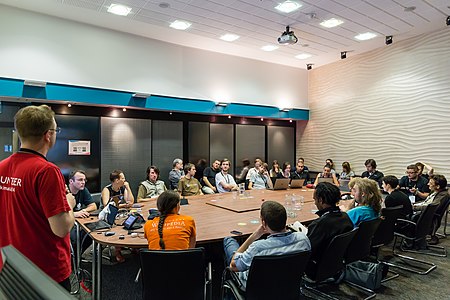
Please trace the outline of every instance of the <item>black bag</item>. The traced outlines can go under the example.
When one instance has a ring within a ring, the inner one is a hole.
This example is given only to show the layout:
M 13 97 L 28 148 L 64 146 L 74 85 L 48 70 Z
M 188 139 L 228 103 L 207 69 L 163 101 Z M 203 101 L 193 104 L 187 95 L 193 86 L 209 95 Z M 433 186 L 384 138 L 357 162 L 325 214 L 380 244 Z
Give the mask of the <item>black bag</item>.
M 383 277 L 387 273 L 388 269 L 387 265 L 383 263 L 360 261 L 356 261 L 346 265 L 344 280 L 348 281 L 355 284 L 362 286 L 371 290 L 377 290 L 381 285 L 381 281 Z

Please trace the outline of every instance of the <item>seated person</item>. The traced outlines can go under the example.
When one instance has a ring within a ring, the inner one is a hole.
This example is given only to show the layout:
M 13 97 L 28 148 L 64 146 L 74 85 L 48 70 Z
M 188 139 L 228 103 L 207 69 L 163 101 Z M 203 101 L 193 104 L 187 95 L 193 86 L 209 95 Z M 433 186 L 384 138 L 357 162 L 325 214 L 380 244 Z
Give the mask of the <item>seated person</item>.
M 352 179 L 355 175 L 351 168 L 350 163 L 346 161 L 342 163 L 342 171 L 339 176 L 339 179 L 348 180 Z
M 229 192 L 238 190 L 238 186 L 234 180 L 233 176 L 229 174 L 228 173 L 229 168 L 230 170 L 231 165 L 230 161 L 228 159 L 224 158 L 221 162 L 221 170 L 218 174 L 217 172 L 215 180 L 216 182 L 216 187 L 219 193 Z
M 177 158 L 173 160 L 173 168 L 169 173 L 169 189 L 173 190 L 177 190 L 179 180 L 184 177 L 183 166 L 183 162 L 181 159 Z
M 203 159 L 199 159 L 196 165 L 196 175 L 194 177 L 200 182 L 201 182 L 203 175 L 204 170 L 206 169 L 207 165 L 206 159 L 202 158 Z
M 245 183 L 248 172 L 250 168 L 250 160 L 247 158 L 245 158 L 242 160 L 243 166 L 239 175 L 236 175 L 236 181 L 238 184 L 243 183 Z
M 315 278 L 316 265 L 324 255 L 330 255 L 323 252 L 334 236 L 353 230 L 353 223 L 345 212 L 341 212 L 340 208 L 335 205 L 340 201 L 340 191 L 338 187 L 328 182 L 324 182 L 317 185 L 314 191 L 313 198 L 318 210 L 316 214 L 320 216 L 309 224 L 307 235 L 311 244 L 311 256 L 305 273 L 311 278 Z
M 103 188 L 101 198 L 102 196 L 102 207 L 106 206 L 109 202 L 113 201 L 113 197 L 119 197 L 119 208 L 123 208 L 127 209 L 131 208 L 134 201 L 134 197 L 129 185 L 125 178 L 123 171 L 119 170 L 115 170 L 110 173 L 110 179 L 111 183 Z M 121 253 L 121 247 L 115 247 L 115 254 L 117 262 L 124 262 L 125 260 Z
M 377 182 L 380 188 L 382 183 L 381 180 L 384 175 L 384 174 L 376 169 L 377 167 L 376 161 L 373 159 L 367 159 L 365 162 L 366 171 L 363 172 L 361 176 L 363 178 L 368 178 L 373 180 Z
M 412 214 L 413 211 L 410 199 L 405 193 L 401 192 L 398 188 L 399 181 L 397 177 L 390 175 L 382 177 L 382 186 L 383 190 L 389 194 L 384 201 L 386 207 L 393 207 L 403 205 L 402 211 L 400 217 L 404 218 L 408 215 Z
M 215 181 L 215 177 L 218 172 L 220 172 L 220 161 L 215 159 L 211 167 L 208 167 L 204 169 L 202 180 L 203 178 L 203 183 L 202 192 L 205 194 L 212 194 L 217 193 L 217 190 Z
M 290 173 L 290 177 L 292 180 L 299 179 L 305 179 L 304 185 L 305 183 L 305 186 L 310 179 L 309 175 L 309 171 L 305 169 L 304 163 L 300 160 L 297 162 L 296 169 Z
M 291 174 L 291 166 L 289 162 L 285 162 L 283 165 L 282 170 L 284 179 L 285 178 L 290 178 Z
M 253 174 L 253 173 L 257 173 L 263 162 L 262 161 L 260 158 L 256 158 L 254 163 L 254 167 L 249 169 L 246 176 L 246 181 L 248 182 Z
M 418 166 L 412 164 L 407 167 L 406 175 L 401 178 L 399 182 L 400 190 L 404 192 L 408 195 L 415 195 L 415 202 L 419 202 L 426 198 L 429 194 L 430 190 L 428 186 L 428 179 L 422 176 L 418 176 Z
M 134 201 L 134 197 L 129 185 L 125 178 L 123 171 L 119 170 L 115 170 L 110 173 L 110 179 L 111 183 L 103 188 L 101 198 L 102 196 L 102 207 L 106 206 L 110 202 L 114 196 L 118 196 L 120 200 L 119 203 L 119 208 L 130 208 Z
M 271 255 L 280 255 L 302 250 L 306 251 L 312 249 L 309 240 L 305 234 L 301 232 L 293 232 L 286 229 L 287 214 L 285 209 L 280 203 L 272 201 L 266 201 L 261 204 L 260 217 L 261 224 L 255 232 L 251 234 L 247 240 L 240 246 L 234 238 L 228 236 L 224 240 L 224 248 L 226 260 L 232 271 L 239 272 L 239 278 L 245 288 L 249 268 L 254 256 Z M 265 239 L 260 239 L 265 233 L 270 235 Z
M 268 166 L 266 163 L 262 163 L 264 164 L 258 169 L 258 173 L 253 173 L 251 178 L 250 179 L 248 188 L 249 190 L 254 189 L 264 189 L 269 188 L 269 189 L 273 188 L 273 185 L 271 179 L 267 170 Z
M 298 158 L 297 163 L 300 162 L 302 162 L 303 166 L 304 165 L 304 169 L 304 170 L 309 171 L 309 168 L 305 165 L 304 164 L 305 164 L 305 161 L 303 157 L 299 157 L 301 158 Z
M 349 182 L 349 186 L 351 190 L 351 193 L 355 200 L 349 200 L 351 205 L 344 205 L 340 208 L 347 212 L 348 215 L 355 227 L 357 227 L 362 221 L 366 221 L 374 219 L 378 217 L 380 212 L 381 208 L 382 197 L 377 184 L 376 181 L 365 178 L 354 178 Z
M 194 177 L 196 172 L 196 168 L 194 164 L 189 163 L 185 166 L 184 170 L 185 176 L 179 180 L 178 185 L 177 191 L 179 192 L 181 196 L 186 196 L 203 195 L 202 190 L 202 188 L 200 182 Z
M 437 204 L 439 205 L 448 200 L 449 194 L 447 188 L 447 181 L 445 176 L 436 174 L 431 176 L 428 185 L 431 192 L 423 202 L 413 204 L 413 207 L 415 218 L 417 218 L 418 214 L 424 210 L 425 210 L 426 206 L 430 204 Z
M 332 178 L 333 184 L 334 184 L 338 187 L 339 187 L 339 183 L 336 177 L 336 175 L 331 172 L 331 166 L 328 164 L 326 164 L 323 168 L 323 172 L 318 174 L 313 185 L 316 186 L 319 184 L 319 178 Z
M 178 193 L 169 190 L 162 193 L 157 200 L 157 206 L 160 216 L 146 222 L 144 228 L 144 235 L 148 242 L 148 248 L 151 250 L 184 250 L 190 248 L 194 248 L 196 244 L 196 228 L 194 219 L 190 216 L 179 214 L 180 208 L 180 197 Z
M 332 159 L 328 158 L 327 160 L 326 158 L 325 166 L 326 164 L 330 165 L 331 171 L 331 173 L 336 175 L 335 166 L 335 165 Z
M 445 176 L 436 174 L 430 177 L 428 184 L 431 192 L 428 196 L 423 202 L 413 204 L 413 214 L 409 216 L 409 219 L 414 222 L 418 221 L 421 214 L 429 204 L 435 204 L 439 205 L 447 201 L 449 194 L 447 188 L 447 181 Z M 426 240 L 417 241 L 416 245 L 405 241 L 404 248 L 410 248 L 414 247 L 418 249 L 427 249 L 427 244 Z M 401 224 L 399 230 L 409 236 L 412 232 L 413 228 L 410 228 L 408 224 L 405 225 Z M 430 244 L 437 244 L 439 240 L 434 234 L 431 238 Z
M 137 202 L 143 202 L 151 200 L 153 198 L 157 197 L 165 191 L 168 190 L 167 189 L 163 181 L 159 180 L 160 170 L 155 166 L 149 166 L 146 171 L 147 179 L 139 184 L 137 198 Z
M 282 178 L 284 177 L 279 165 L 279 164 L 277 160 L 274 160 L 272 164 L 272 167 L 270 171 L 270 177 L 275 178 Z
M 418 170 L 418 176 L 422 176 L 426 178 L 427 179 L 429 179 L 430 176 L 433 175 L 434 171 L 433 167 L 425 163 L 419 162 L 418 161 L 415 165 L 417 166 Z M 423 172 L 426 171 L 425 173 Z
M 73 209 L 75 218 L 85 218 L 89 217 L 90 213 L 98 208 L 92 197 L 88 189 L 85 185 L 87 181 L 85 172 L 81 170 L 75 170 L 70 173 L 69 178 L 69 184 L 67 187 L 67 192 L 72 194 L 74 196 L 76 203 L 75 207 Z M 84 230 L 80 230 L 80 242 L 82 242 L 81 249 L 81 255 L 92 243 L 92 239 L 88 236 Z M 76 249 L 76 231 L 76 227 L 74 226 L 70 233 L 70 236 L 72 244 L 75 245 L 74 249 Z

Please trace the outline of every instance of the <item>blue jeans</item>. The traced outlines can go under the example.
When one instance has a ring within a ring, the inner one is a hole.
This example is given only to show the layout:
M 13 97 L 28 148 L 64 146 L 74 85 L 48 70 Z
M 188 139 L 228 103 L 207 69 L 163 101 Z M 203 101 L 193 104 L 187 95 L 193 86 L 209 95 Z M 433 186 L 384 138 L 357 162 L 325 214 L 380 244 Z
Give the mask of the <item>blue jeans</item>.
M 231 262 L 232 258 L 234 254 L 237 250 L 239 248 L 239 244 L 234 238 L 230 237 L 225 237 L 223 242 L 224 248 L 225 257 L 227 266 L 229 266 Z

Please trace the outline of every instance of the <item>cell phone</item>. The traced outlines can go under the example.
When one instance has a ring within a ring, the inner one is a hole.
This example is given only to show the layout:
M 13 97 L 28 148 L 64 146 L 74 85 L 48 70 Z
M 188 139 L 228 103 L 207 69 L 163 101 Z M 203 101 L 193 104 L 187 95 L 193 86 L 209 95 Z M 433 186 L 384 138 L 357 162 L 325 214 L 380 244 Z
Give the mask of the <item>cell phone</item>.
M 242 232 L 235 230 L 233 230 L 229 232 L 232 234 L 237 235 L 242 235 Z

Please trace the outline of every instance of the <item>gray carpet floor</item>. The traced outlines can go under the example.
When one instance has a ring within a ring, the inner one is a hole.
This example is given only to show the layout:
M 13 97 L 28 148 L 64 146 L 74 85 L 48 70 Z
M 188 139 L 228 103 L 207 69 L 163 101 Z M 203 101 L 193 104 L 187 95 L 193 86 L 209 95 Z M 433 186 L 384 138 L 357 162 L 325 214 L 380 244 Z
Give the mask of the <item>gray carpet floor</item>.
M 437 268 L 427 275 L 420 275 L 394 268 L 390 268 L 401 275 L 397 278 L 383 283 L 381 288 L 377 292 L 376 299 L 392 299 L 407 300 L 420 299 L 424 300 L 433 299 L 450 299 L 450 257 L 437 257 L 425 255 L 408 253 L 407 255 L 431 262 L 436 264 Z M 140 279 L 135 284 L 135 278 L 139 268 L 139 255 L 126 250 L 122 250 L 127 261 L 120 263 L 112 262 L 106 259 L 103 260 L 102 299 L 142 299 L 141 288 L 142 283 Z M 212 261 L 213 269 L 213 299 L 219 299 L 220 283 L 223 266 L 221 243 L 210 245 L 206 248 L 208 258 Z M 327 292 L 339 299 L 363 299 L 364 295 L 356 292 L 345 284 L 331 285 L 321 289 Z M 406 265 L 406 263 L 400 259 L 392 256 L 392 246 L 382 247 L 380 254 L 380 259 L 385 259 L 395 263 Z M 78 299 L 91 299 L 91 295 L 82 288 L 80 288 L 80 292 L 75 295 Z M 450 235 L 446 239 L 440 239 L 439 245 L 450 249 Z M 82 267 L 90 272 L 90 263 L 82 263 Z M 84 258 L 90 259 L 90 248 L 84 253 Z M 314 299 L 319 297 L 306 293 Z M 447 230 L 450 234 L 450 225 L 448 225 Z M 108 249 L 103 252 L 108 255 Z M 440 232 L 444 229 L 441 227 Z

